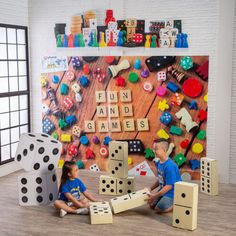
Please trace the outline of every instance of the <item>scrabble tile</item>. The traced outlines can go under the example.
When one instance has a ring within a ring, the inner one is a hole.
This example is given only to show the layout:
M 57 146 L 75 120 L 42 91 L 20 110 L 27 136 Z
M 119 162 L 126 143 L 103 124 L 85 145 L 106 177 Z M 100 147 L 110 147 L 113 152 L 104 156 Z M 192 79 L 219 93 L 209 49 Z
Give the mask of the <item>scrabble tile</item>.
M 125 104 L 121 105 L 122 112 L 122 116 L 127 117 L 133 116 L 133 109 L 132 104 Z
M 99 103 L 105 103 L 106 101 L 106 92 L 104 91 L 96 91 L 96 102 Z
M 109 123 L 111 132 L 121 132 L 121 127 L 120 120 L 118 119 L 116 120 L 110 120 Z
M 137 127 L 138 131 L 148 131 L 149 129 L 149 123 L 147 118 L 143 118 L 141 119 L 137 119 Z
M 101 133 L 108 132 L 109 130 L 108 125 L 108 121 L 100 121 L 102 120 L 98 121 L 98 131 Z
M 107 107 L 103 105 L 99 105 L 101 106 L 97 106 L 97 117 L 107 117 Z
M 123 102 L 131 102 L 132 101 L 131 90 L 120 90 L 120 101 Z
M 95 127 L 95 121 L 89 120 L 85 120 L 84 124 L 85 128 L 85 130 L 84 128 L 85 132 L 89 133 L 93 133 L 96 132 Z
M 117 105 L 108 105 L 108 116 L 111 117 L 119 117 L 119 110 Z
M 107 98 L 109 103 L 117 103 L 118 102 L 118 98 L 117 91 L 108 91 L 107 94 Z
M 135 131 L 134 119 L 124 119 L 123 122 L 123 127 L 124 131 Z

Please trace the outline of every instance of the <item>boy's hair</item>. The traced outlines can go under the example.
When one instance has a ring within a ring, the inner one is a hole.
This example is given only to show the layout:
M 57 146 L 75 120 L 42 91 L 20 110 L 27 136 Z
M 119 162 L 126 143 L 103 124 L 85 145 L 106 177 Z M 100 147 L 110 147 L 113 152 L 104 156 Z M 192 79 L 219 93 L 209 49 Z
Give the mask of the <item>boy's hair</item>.
M 72 166 L 76 165 L 77 164 L 73 161 L 65 161 L 64 166 L 63 164 L 62 170 L 61 181 L 59 190 L 60 189 L 61 191 L 61 187 L 65 184 L 68 179 L 69 181 L 69 177 L 68 175 L 71 171 L 72 170 Z
M 165 139 L 161 138 L 159 139 L 155 139 L 153 142 L 153 144 L 160 144 L 161 146 L 165 151 L 166 153 L 169 147 L 169 142 Z

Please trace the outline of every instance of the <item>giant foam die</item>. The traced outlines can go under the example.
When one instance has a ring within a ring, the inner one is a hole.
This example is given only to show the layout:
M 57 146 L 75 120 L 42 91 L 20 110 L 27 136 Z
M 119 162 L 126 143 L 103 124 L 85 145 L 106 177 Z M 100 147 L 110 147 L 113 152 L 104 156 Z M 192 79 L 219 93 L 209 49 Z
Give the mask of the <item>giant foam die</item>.
M 199 185 L 195 184 L 181 181 L 176 183 L 175 182 L 174 195 L 174 204 L 177 205 L 188 207 L 192 207 L 197 205 L 198 201 L 198 186 Z
M 132 193 L 111 199 L 111 203 L 113 210 L 114 214 L 125 211 L 131 209 L 147 204 L 148 194 L 150 193 L 146 188 Z
M 117 178 L 109 176 L 102 175 L 100 176 L 99 185 L 99 194 L 110 195 L 120 195 L 130 193 L 134 191 L 134 177 L 130 177 L 121 179 L 122 178 Z
M 182 228 L 182 229 L 195 230 L 197 227 L 197 208 L 190 208 L 182 206 L 179 206 L 175 205 L 173 211 L 173 221 L 172 225 L 175 227 Z
M 19 201 L 19 205 L 24 206 L 45 205 L 49 204 L 53 202 L 57 199 L 58 195 L 57 177 L 56 176 L 55 171 L 52 171 L 54 172 L 43 174 L 44 173 L 34 172 L 24 173 L 19 176 L 18 177 L 18 187 Z
M 109 172 L 111 176 L 119 178 L 127 178 L 128 176 L 128 162 L 127 158 L 126 161 L 112 160 L 110 158 L 108 165 L 108 172 Z M 110 151 L 109 152 L 110 154 Z
M 201 192 L 211 195 L 218 195 L 218 165 L 217 160 L 209 158 L 201 158 L 201 171 L 200 169 L 201 177 Z
M 20 164 L 21 167 L 26 171 L 31 171 L 46 172 L 55 170 L 57 166 L 61 153 L 62 148 L 62 144 L 58 141 L 50 136 L 46 134 L 34 133 L 26 133 L 21 135 L 17 149 L 15 157 L 15 161 Z
M 90 204 L 90 208 L 89 206 L 90 212 L 90 216 L 91 224 L 108 224 L 113 223 L 113 219 L 112 212 L 110 206 L 108 202 L 93 202 L 91 203 Z
M 109 156 L 110 160 L 116 160 L 125 161 L 125 163 L 128 159 L 128 144 L 127 142 L 119 141 L 110 141 L 109 144 Z

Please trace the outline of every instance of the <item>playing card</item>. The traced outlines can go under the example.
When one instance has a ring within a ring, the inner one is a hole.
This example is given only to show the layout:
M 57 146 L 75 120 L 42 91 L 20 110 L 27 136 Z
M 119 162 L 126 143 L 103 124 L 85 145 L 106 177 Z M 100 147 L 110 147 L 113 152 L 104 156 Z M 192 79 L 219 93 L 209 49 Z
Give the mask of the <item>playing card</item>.
M 113 40 L 116 44 L 118 39 L 119 30 L 112 30 L 112 31 L 108 29 L 105 31 L 106 39 L 106 43 L 108 43 L 110 39 L 111 31 L 113 34 Z
M 161 30 L 160 28 L 159 35 L 161 37 L 170 37 L 171 35 L 171 30 L 167 28 L 162 28 Z
M 89 24 L 90 28 L 96 29 L 97 27 L 97 19 L 89 19 Z
M 108 29 L 112 31 L 117 30 L 117 22 L 109 22 L 108 25 Z
M 154 174 L 147 162 L 148 161 L 143 161 L 143 162 L 139 164 L 130 170 L 129 169 L 128 175 L 141 176 L 154 176 Z

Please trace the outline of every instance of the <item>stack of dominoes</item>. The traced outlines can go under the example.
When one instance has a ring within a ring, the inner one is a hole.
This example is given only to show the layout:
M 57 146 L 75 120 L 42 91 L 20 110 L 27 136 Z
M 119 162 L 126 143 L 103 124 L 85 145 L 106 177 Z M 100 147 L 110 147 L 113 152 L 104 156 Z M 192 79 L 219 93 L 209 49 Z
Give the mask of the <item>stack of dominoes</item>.
M 201 192 L 211 195 L 218 195 L 218 165 L 216 160 L 215 159 L 207 158 L 201 158 Z
M 34 205 L 45 205 L 54 202 L 57 198 L 58 190 L 56 173 L 55 172 L 61 153 L 62 148 L 62 144 L 58 141 L 54 139 L 50 136 L 46 134 L 39 134 L 27 133 L 21 135 L 16 154 L 15 161 L 28 173 L 22 173 L 18 178 L 19 204 L 23 206 Z
M 177 182 L 176 184 L 175 182 L 174 198 L 173 217 L 173 221 L 172 223 L 174 227 L 176 227 L 191 230 L 195 230 L 197 227 L 197 220 L 198 198 L 198 185 L 196 184 L 184 182 Z
M 110 174 L 110 176 L 106 176 L 104 175 L 100 176 L 99 189 L 99 194 L 114 195 L 120 195 L 130 193 L 134 191 L 134 177 L 128 177 L 128 143 L 126 142 L 116 141 L 113 141 L 109 142 L 109 158 L 108 171 Z

